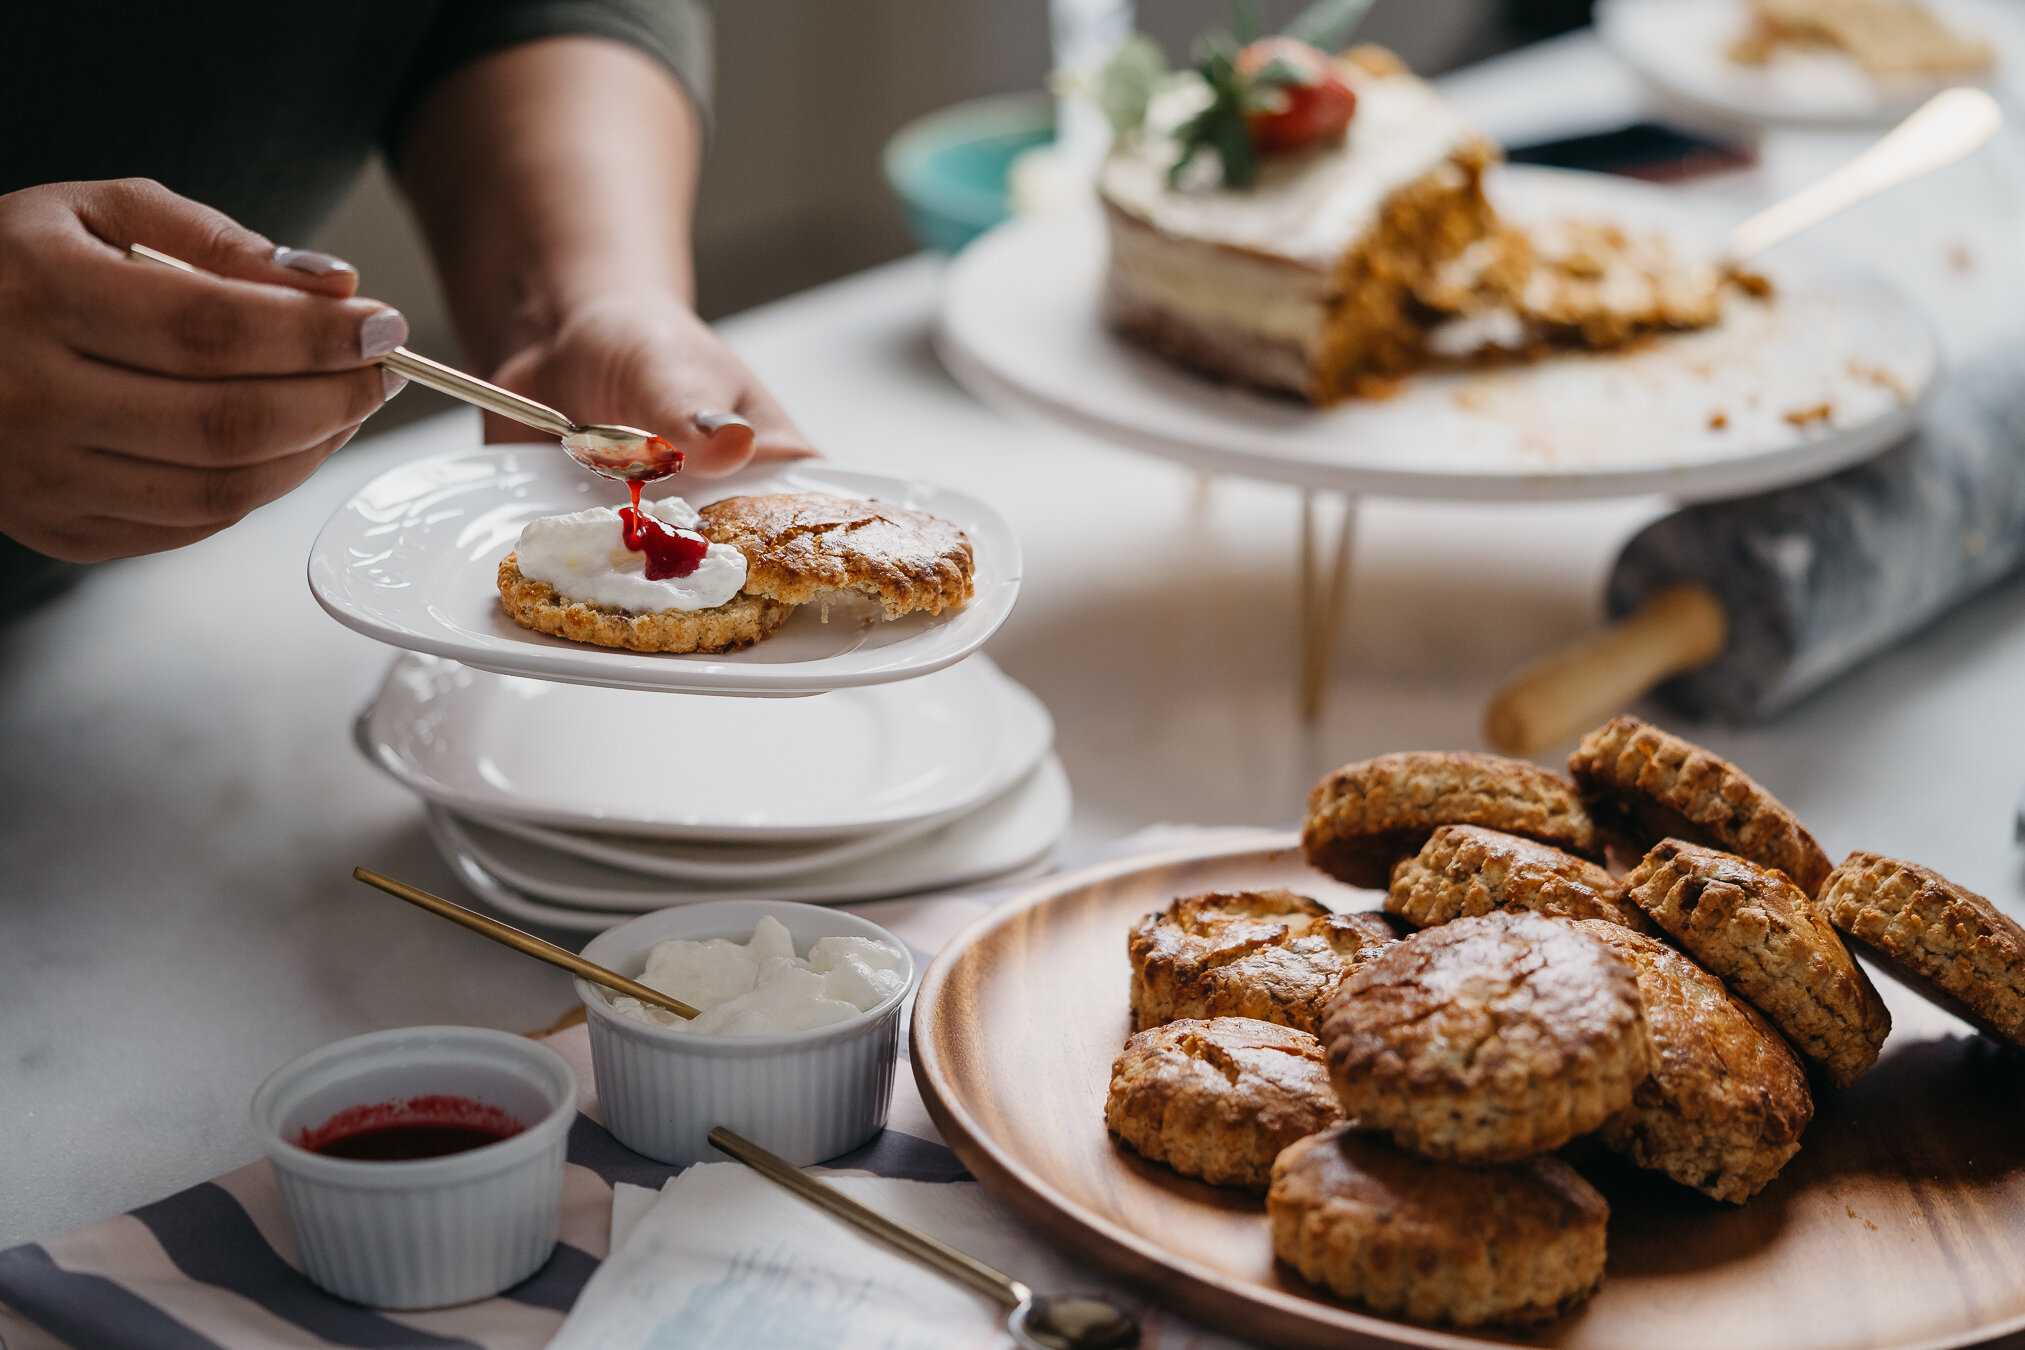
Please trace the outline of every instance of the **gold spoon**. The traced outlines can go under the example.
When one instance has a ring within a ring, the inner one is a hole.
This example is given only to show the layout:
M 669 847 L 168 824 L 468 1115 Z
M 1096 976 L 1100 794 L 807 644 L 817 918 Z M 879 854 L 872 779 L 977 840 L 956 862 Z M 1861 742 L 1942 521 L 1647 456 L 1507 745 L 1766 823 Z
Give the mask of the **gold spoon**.
M 879 1213 L 758 1145 L 721 1126 L 712 1129 L 707 1137 L 712 1145 L 814 1205 L 1008 1308 L 1007 1329 L 1022 1350 L 1125 1350 L 1139 1343 L 1141 1332 L 1133 1316 L 1107 1299 L 1096 1294 L 1036 1295 L 1030 1287 L 912 1227 Z
M 556 945 L 460 905 L 362 867 L 355 867 L 353 878 L 449 920 L 511 948 L 561 968 L 594 983 L 693 1020 L 700 1015 L 699 1010 L 650 987 L 627 978 Z
M 604 476 L 624 481 L 652 481 L 680 470 L 684 455 L 664 438 L 643 430 L 623 425 L 577 424 L 555 409 L 400 346 L 376 362 L 382 366 L 426 386 L 559 438 L 566 452 L 585 467 Z M 699 412 L 691 419 L 697 430 L 712 440 L 726 430 L 750 443 L 751 424 L 731 412 Z M 127 249 L 128 258 L 150 261 L 196 274 L 200 269 L 146 245 L 135 243 Z

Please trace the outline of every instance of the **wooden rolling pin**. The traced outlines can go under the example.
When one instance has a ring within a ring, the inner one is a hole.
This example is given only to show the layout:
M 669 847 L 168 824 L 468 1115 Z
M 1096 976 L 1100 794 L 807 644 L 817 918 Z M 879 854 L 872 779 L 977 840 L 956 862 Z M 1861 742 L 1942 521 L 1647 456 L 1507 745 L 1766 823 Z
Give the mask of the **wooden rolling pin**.
M 1627 544 L 1612 569 L 1605 597 L 1612 628 L 1526 668 L 1492 700 L 1485 717 L 1485 739 L 1505 753 L 1534 754 L 1565 742 L 1652 691 L 1684 717 L 1744 721 L 1767 717 L 1904 638 L 2019 566 L 2025 558 L 2025 332 L 1956 367 L 1936 392 L 1916 434 L 1872 461 L 1815 482 L 1741 499 L 1690 506 L 1650 524 Z

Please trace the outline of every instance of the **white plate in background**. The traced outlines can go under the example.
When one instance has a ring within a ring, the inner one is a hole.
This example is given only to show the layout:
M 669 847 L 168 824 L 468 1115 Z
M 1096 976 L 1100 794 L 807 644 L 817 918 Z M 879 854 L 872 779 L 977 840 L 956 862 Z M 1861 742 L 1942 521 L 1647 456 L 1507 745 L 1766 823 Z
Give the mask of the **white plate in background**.
M 473 670 L 452 661 L 410 654 L 398 659 L 355 728 L 360 750 L 377 766 L 426 800 L 464 812 L 570 829 L 674 839 L 790 844 L 872 834 L 960 815 L 999 795 L 1031 770 L 1052 747 L 1053 724 L 1042 704 L 981 655 L 902 684 L 859 687 L 796 699 L 727 699 L 564 684 Z
M 1204 470 L 1380 495 L 1484 500 L 1589 498 L 1654 493 L 1688 501 L 1744 494 L 1818 477 L 1877 452 L 1907 433 L 1938 369 L 1938 346 L 1923 317 L 1887 285 L 1859 274 L 1775 275 L 1780 291 L 1771 304 L 1737 300 L 1713 329 L 1660 337 L 1625 352 L 1556 354 L 1533 362 L 1480 371 L 1416 373 L 1391 399 L 1348 401 L 1327 409 L 1230 387 L 1169 363 L 1112 335 L 1098 313 L 1106 250 L 1103 220 L 1095 210 L 1015 219 L 985 236 L 953 260 L 945 282 L 938 345 L 952 372 L 982 398 Z M 1612 221 L 1666 230 L 1684 256 L 1711 238 L 1690 197 L 1619 177 L 1510 166 L 1489 179 L 1490 196 L 1510 216 Z
M 504 674 L 618 688 L 737 695 L 799 695 L 910 679 L 953 664 L 980 647 L 1012 609 L 1023 566 L 1017 540 L 1004 518 L 977 498 L 933 485 L 806 461 L 759 465 L 722 479 L 672 479 L 648 486 L 647 499 L 684 494 L 697 506 L 741 494 L 811 492 L 880 500 L 947 519 L 965 531 L 975 554 L 975 595 L 963 608 L 935 616 L 917 612 L 888 623 L 832 608 L 826 624 L 816 605 L 800 606 L 778 633 L 741 651 L 722 654 L 640 653 L 576 642 L 523 628 L 505 613 L 497 593 L 496 570 L 526 523 L 537 517 L 625 502 L 624 487 L 584 470 L 557 447 L 504 446 L 472 449 L 419 459 L 372 480 L 332 516 L 312 546 L 309 582 L 317 601 L 341 623 L 381 642 Z

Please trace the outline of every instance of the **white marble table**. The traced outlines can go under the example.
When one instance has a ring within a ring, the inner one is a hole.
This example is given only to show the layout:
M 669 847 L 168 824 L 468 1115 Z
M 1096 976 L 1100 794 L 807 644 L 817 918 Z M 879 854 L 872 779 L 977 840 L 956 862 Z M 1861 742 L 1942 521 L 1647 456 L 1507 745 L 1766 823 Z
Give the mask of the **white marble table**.
M 347 729 L 391 655 L 326 618 L 309 597 L 302 567 L 315 528 L 359 484 L 404 457 L 470 442 L 476 419 L 454 414 L 357 443 L 295 495 L 193 549 L 101 568 L 75 591 L 0 635 L 0 1246 L 48 1235 L 203 1179 L 255 1155 L 245 1104 L 261 1076 L 302 1049 L 371 1028 L 444 1020 L 527 1030 L 549 1022 L 573 1001 L 563 977 L 355 885 L 355 863 L 454 891 L 424 838 L 419 805 L 358 758 Z M 938 479 L 994 499 L 1023 534 L 1030 567 L 1020 607 L 988 650 L 1052 708 L 1078 803 L 1071 853 L 1154 821 L 1284 824 L 1325 767 L 1390 748 L 1478 746 L 1482 703 L 1515 665 L 1592 627 L 1603 572 L 1625 536 L 1660 508 L 1650 501 L 1554 506 L 1369 504 L 1358 551 L 1349 652 L 1339 659 L 1328 719 L 1310 728 L 1294 713 L 1294 492 L 1227 480 L 1206 487 L 1179 469 L 988 413 L 950 383 L 927 346 L 939 264 L 924 257 L 889 266 L 739 318 L 725 331 L 831 455 L 844 463 Z M 2025 765 L 2025 583 L 2010 583 L 1768 726 L 1700 732 L 1790 802 L 1835 854 L 1857 846 L 1916 857 L 2025 913 L 2025 882 L 2010 823 Z M 1462 91 L 1511 126 L 1496 72 Z M 1599 96 L 1599 122 L 1622 117 Z M 1621 81 L 1595 87 L 1622 103 Z

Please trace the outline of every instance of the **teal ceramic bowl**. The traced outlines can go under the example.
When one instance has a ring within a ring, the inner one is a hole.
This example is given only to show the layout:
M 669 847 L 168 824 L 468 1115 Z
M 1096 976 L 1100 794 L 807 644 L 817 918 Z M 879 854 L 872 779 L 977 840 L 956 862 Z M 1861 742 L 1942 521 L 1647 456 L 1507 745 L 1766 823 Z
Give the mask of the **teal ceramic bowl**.
M 904 208 L 912 234 L 925 247 L 953 253 L 1010 215 L 1006 176 L 1013 161 L 1024 152 L 1054 139 L 1054 102 L 1043 90 L 969 100 L 931 113 L 906 125 L 888 141 L 883 154 L 884 175 Z

